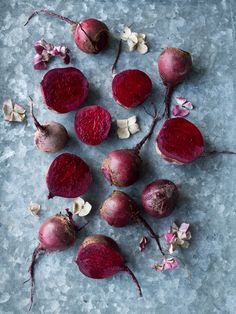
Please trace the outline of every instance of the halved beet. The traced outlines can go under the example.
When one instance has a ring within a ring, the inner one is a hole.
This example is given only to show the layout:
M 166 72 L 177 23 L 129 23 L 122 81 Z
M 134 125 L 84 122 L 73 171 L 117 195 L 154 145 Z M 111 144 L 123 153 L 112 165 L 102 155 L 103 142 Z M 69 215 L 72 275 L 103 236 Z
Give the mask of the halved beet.
M 114 99 L 122 106 L 128 109 L 135 107 L 143 103 L 147 98 L 150 94 L 152 87 L 152 82 L 148 75 L 142 71 L 135 69 L 126 70 L 116 75 L 115 76 L 112 82 L 112 90 Z
M 53 69 L 47 72 L 44 76 L 40 84 L 43 97 L 45 103 L 48 108 L 53 110 L 59 113 L 64 113 L 69 112 L 75 109 L 82 104 L 85 100 L 88 94 L 89 86 L 87 79 L 84 75 L 79 69 L 71 67 L 65 68 L 59 68 Z
M 86 193 L 88 190 L 92 181 L 92 176 L 89 168 L 87 164 L 78 156 L 73 154 L 67 153 L 63 153 L 55 158 L 49 167 L 46 176 L 46 182 L 48 187 L 49 193 L 48 198 L 52 198 L 55 196 L 59 196 L 67 198 L 75 198 Z
M 77 136 L 80 140 L 86 144 L 93 145 L 97 145 L 103 142 L 107 137 L 109 133 L 111 125 L 111 116 L 109 112 L 105 109 L 99 106 L 95 105 L 91 105 L 81 109 L 78 111 L 75 117 L 75 129 Z
M 204 141 L 202 135 L 200 131 L 194 124 L 187 120 L 183 118 L 172 118 L 165 121 L 156 139 L 156 148 L 159 155 L 164 159 L 170 162 L 181 164 L 189 163 L 195 160 L 203 153 L 204 149 Z

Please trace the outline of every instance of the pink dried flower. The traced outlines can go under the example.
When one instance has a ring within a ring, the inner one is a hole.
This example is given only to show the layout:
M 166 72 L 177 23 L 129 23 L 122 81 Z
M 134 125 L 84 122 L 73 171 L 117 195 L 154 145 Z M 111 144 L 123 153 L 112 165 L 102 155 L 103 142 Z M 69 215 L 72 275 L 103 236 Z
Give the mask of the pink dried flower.
M 175 105 L 172 110 L 173 115 L 175 116 L 184 117 L 188 115 L 189 114 L 189 110 L 179 105 Z
M 144 250 L 148 242 L 148 241 L 147 237 L 143 236 L 140 241 L 139 244 L 139 248 L 141 252 Z
M 187 100 L 187 99 L 183 97 L 175 97 L 177 104 L 181 106 L 188 101 Z
M 166 270 L 173 269 L 178 267 L 178 263 L 176 259 L 172 257 L 170 258 L 164 258 L 162 262 L 163 263 L 157 264 L 156 263 L 153 267 L 157 272 L 161 272 Z
M 188 101 L 186 102 L 182 105 L 184 108 L 192 110 L 193 108 L 193 104 L 190 102 Z
M 173 233 L 169 232 L 168 232 L 165 234 L 164 235 L 165 240 L 169 243 L 173 243 L 172 242 L 175 237 L 175 235 Z
M 182 223 L 179 228 L 176 223 L 173 223 L 170 228 L 170 229 L 164 236 L 166 240 L 170 245 L 168 250 L 171 255 L 175 250 L 176 250 L 178 246 L 185 248 L 188 248 L 189 246 L 189 242 L 187 241 L 191 239 L 191 233 L 189 230 L 190 225 L 186 223 Z

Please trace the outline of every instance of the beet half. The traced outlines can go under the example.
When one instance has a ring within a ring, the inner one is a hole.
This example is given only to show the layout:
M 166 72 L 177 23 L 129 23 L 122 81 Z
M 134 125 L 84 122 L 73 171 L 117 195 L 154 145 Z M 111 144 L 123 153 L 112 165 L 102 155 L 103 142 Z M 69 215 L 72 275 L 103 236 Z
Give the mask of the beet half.
M 103 203 L 100 208 L 100 213 L 103 219 L 110 225 L 116 227 L 124 227 L 128 225 L 133 223 L 137 223 L 143 225 L 147 229 L 150 234 L 155 240 L 161 253 L 164 255 L 159 239 L 159 238 L 148 223 L 146 221 L 139 213 L 138 206 L 134 200 L 127 194 L 121 191 L 115 190 Z
M 87 80 L 83 73 L 78 69 L 71 67 L 65 68 L 56 68 L 49 71 L 45 74 L 40 84 L 42 95 L 45 103 L 48 108 L 55 111 L 59 113 L 66 113 L 71 111 L 75 109 L 83 103 L 88 95 L 89 85 Z
M 30 309 L 31 309 L 33 302 L 33 292 L 35 281 L 34 275 L 35 273 L 35 265 L 37 256 L 41 252 L 48 252 L 61 251 L 66 249 L 74 244 L 77 238 L 77 234 L 79 230 L 78 226 L 76 224 L 73 219 L 71 214 L 67 208 L 67 215 L 57 214 L 45 220 L 43 224 L 40 227 L 38 234 L 39 244 L 35 249 L 32 255 L 32 260 L 29 268 L 31 284 Z
M 158 134 L 156 140 L 156 148 L 159 155 L 164 159 L 168 161 L 173 163 L 180 164 L 190 163 L 195 160 L 203 154 L 204 148 L 204 141 L 202 135 L 200 131 L 194 124 L 187 120 L 183 118 L 173 118 L 166 120 Z
M 161 218 L 169 216 L 172 212 L 175 206 L 178 196 L 178 190 L 176 185 L 172 181 L 164 179 L 159 179 L 147 185 L 144 189 L 141 197 L 143 209 L 152 217 Z
M 102 279 L 110 277 L 114 275 L 119 272 L 125 272 L 129 274 L 134 282 L 138 290 L 140 298 L 142 294 L 141 288 L 135 276 L 131 270 L 125 265 L 124 259 L 116 242 L 112 239 L 104 235 L 92 235 L 85 238 L 78 251 L 76 258 L 76 263 L 78 266 L 81 273 L 88 277 L 95 279 Z
M 182 82 L 190 71 L 192 67 L 192 59 L 190 53 L 180 49 L 176 48 L 165 48 L 160 55 L 158 59 L 158 67 L 159 73 L 164 85 L 166 86 L 165 105 L 165 115 L 166 119 L 170 117 L 170 103 L 172 94 L 175 86 Z
M 75 198 L 86 193 L 88 190 L 92 182 L 92 176 L 89 168 L 87 164 L 78 156 L 73 154 L 67 153 L 63 153 L 55 158 L 49 167 L 46 176 L 46 181 L 49 192 L 48 199 L 55 197 L 53 196 L 58 196 L 66 198 Z
M 150 94 L 152 87 L 152 82 L 148 75 L 142 71 L 135 69 L 129 69 L 131 70 L 126 70 L 115 75 L 112 81 L 112 90 L 114 99 L 122 106 L 128 109 L 136 107 L 141 104 L 147 99 Z
M 86 53 L 97 54 L 107 46 L 109 39 L 109 30 L 105 23 L 93 18 L 86 19 L 80 22 L 76 22 L 66 17 L 60 15 L 52 11 L 41 9 L 43 10 L 34 11 L 28 19 L 25 25 L 27 25 L 30 20 L 36 15 L 43 14 L 47 15 L 51 17 L 55 17 L 71 25 L 75 43 L 79 49 Z
M 91 105 L 81 109 L 76 113 L 75 120 L 75 129 L 77 136 L 80 140 L 86 144 L 91 145 L 98 145 L 102 143 L 107 137 L 109 133 L 111 126 L 111 116 L 109 112 L 105 109 L 99 106 L 95 105 Z
M 135 183 L 139 179 L 139 175 L 141 168 L 142 160 L 140 156 L 140 151 L 145 142 L 149 139 L 152 134 L 156 124 L 158 120 L 158 115 L 156 111 L 154 117 L 153 115 L 153 120 L 149 131 L 139 143 L 132 149 L 125 149 L 115 150 L 109 153 L 103 161 L 101 169 L 104 176 L 111 184 L 116 186 L 123 187 L 129 186 Z

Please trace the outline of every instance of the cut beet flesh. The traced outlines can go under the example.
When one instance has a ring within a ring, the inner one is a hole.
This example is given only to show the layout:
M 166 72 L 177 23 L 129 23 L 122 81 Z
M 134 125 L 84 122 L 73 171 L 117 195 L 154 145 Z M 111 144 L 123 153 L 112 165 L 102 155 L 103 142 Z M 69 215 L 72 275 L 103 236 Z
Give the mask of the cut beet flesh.
M 179 164 L 189 163 L 193 161 L 199 157 L 203 153 L 204 149 L 204 141 L 202 135 L 200 131 L 194 124 L 183 118 L 172 118 L 165 121 L 156 139 L 156 145 L 157 151 L 162 157 L 168 161 L 173 162 Z
M 152 82 L 148 75 L 142 71 L 134 69 L 130 70 L 126 70 L 116 75 L 115 76 L 112 82 L 112 90 L 114 99 L 121 105 L 129 109 L 137 106 L 141 104 L 146 100 L 150 93 L 152 88 Z
M 55 196 L 59 196 L 67 198 L 74 198 L 79 196 L 85 194 L 88 190 L 92 181 L 92 176 L 89 168 L 87 164 L 78 156 L 73 154 L 67 153 L 63 153 L 54 159 L 49 168 L 46 177 L 46 182 L 48 187 L 49 193 L 48 198 L 51 198 Z
M 93 145 L 97 145 L 103 142 L 107 137 L 109 133 L 111 125 L 111 116 L 108 111 L 101 107 L 96 105 L 91 105 L 93 106 L 88 106 L 79 110 L 75 117 L 75 130 L 77 135 L 80 140 L 86 144 Z
M 48 108 L 53 110 L 59 113 L 64 113 L 69 112 L 75 109 L 83 103 L 88 95 L 89 85 L 87 80 L 83 73 L 78 69 L 71 67 L 66 68 L 59 68 L 53 69 L 47 72 L 44 76 L 40 84 L 43 97 L 45 103 Z

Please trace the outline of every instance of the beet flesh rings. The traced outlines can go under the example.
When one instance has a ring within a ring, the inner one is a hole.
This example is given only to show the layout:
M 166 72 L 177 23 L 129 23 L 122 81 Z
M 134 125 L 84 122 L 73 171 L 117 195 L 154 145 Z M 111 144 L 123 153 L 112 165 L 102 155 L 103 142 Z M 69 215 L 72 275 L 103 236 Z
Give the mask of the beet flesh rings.
M 82 72 L 78 69 L 71 67 L 66 68 L 59 68 L 53 69 L 47 72 L 44 76 L 40 84 L 43 97 L 45 103 L 48 108 L 53 110 L 59 113 L 64 113 L 69 112 L 75 109 L 83 103 L 86 98 L 88 94 L 89 86 L 87 79 Z

